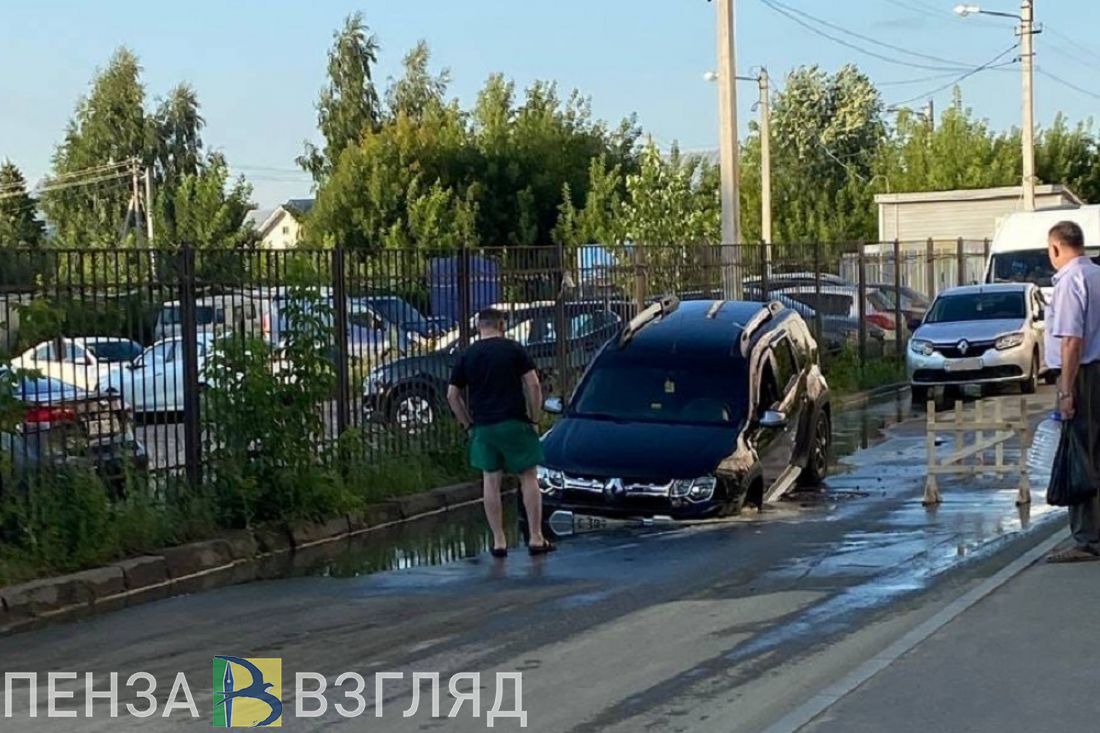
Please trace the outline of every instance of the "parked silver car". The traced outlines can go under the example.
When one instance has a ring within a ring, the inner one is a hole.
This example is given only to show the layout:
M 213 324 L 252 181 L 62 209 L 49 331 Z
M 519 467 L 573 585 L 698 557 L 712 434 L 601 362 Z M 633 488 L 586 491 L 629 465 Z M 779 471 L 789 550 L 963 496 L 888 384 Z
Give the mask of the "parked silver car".
M 1004 283 L 951 288 L 938 295 L 926 315 L 922 324 L 913 334 L 907 352 L 907 368 L 915 402 L 925 402 L 932 387 L 944 385 L 1017 383 L 1024 393 L 1035 392 L 1039 377 L 1046 371 L 1043 348 L 1044 300 L 1039 288 L 1029 283 Z

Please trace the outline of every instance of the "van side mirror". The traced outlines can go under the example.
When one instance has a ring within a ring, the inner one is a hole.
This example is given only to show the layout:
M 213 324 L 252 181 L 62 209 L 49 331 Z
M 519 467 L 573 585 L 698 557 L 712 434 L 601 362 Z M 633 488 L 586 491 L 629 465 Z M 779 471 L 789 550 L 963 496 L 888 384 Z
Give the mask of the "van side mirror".
M 559 415 L 564 412 L 564 405 L 562 397 L 552 396 L 547 398 L 544 402 L 543 408 L 548 414 Z

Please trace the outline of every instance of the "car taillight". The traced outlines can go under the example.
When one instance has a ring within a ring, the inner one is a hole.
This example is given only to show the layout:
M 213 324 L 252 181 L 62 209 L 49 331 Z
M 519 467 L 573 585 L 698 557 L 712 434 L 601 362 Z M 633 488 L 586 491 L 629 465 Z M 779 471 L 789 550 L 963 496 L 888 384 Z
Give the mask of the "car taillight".
M 881 313 L 875 313 L 865 316 L 868 322 L 885 330 L 894 330 L 896 325 L 893 317 L 887 314 Z
M 30 407 L 24 417 L 24 422 L 28 424 L 63 422 L 71 422 L 76 420 L 76 414 L 74 410 L 68 407 L 42 406 L 42 407 Z
M 261 327 L 262 335 L 265 339 L 270 337 L 271 333 L 271 319 L 269 314 L 263 313 L 261 319 Z

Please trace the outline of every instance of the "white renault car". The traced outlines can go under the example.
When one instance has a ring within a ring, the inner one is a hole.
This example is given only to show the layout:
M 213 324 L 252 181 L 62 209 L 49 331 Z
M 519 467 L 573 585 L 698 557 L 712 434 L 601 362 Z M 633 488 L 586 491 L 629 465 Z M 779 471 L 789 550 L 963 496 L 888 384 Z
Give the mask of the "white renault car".
M 113 369 L 101 383 L 101 387 L 119 394 L 133 408 L 134 412 L 143 414 L 180 412 L 184 407 L 184 382 L 183 339 L 178 336 L 159 341 L 150 346 L 134 361 Z M 215 338 L 214 333 L 199 333 L 196 345 L 200 382 L 203 378 L 205 362 L 213 349 Z
M 924 404 L 933 387 L 1017 383 L 1024 393 L 1035 392 L 1040 377 L 1046 372 L 1044 353 L 1044 299 L 1039 287 L 1030 283 L 1004 283 L 951 288 L 939 294 L 929 309 L 921 325 L 912 335 L 907 352 L 907 367 L 915 404 Z
M 38 372 L 45 378 L 54 379 L 87 391 L 95 391 L 100 382 L 111 370 L 136 358 L 143 351 L 140 345 L 128 339 L 113 337 L 63 337 L 42 342 L 11 361 L 12 368 Z

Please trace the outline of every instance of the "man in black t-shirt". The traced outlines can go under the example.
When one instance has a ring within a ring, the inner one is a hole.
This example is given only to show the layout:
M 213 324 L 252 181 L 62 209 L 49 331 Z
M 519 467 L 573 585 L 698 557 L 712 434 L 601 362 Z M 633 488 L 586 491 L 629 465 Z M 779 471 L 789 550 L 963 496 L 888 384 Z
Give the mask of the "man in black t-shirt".
M 555 548 L 542 536 L 542 504 L 537 479 L 537 467 L 544 458 L 535 423 L 541 409 L 541 390 L 534 362 L 521 345 L 504 336 L 505 314 L 491 307 L 478 313 L 479 339 L 460 356 L 453 370 L 447 394 L 449 404 L 459 422 L 470 434 L 470 462 L 473 467 L 483 472 L 484 509 L 493 535 L 492 556 L 503 557 L 507 554 L 507 539 L 504 532 L 501 492 L 504 470 L 519 476 L 530 532 L 529 552 L 533 555 L 543 554 Z M 465 390 L 469 395 L 469 406 L 464 395 Z

